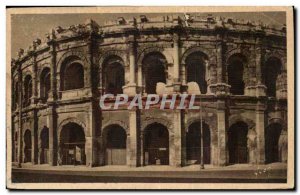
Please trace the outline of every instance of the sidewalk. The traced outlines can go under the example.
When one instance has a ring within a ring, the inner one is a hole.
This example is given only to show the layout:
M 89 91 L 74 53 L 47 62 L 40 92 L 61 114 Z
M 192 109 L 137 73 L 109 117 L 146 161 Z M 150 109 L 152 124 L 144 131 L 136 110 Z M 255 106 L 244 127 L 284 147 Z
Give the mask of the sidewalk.
M 275 163 L 268 165 L 253 165 L 245 164 L 222 167 L 215 167 L 211 165 L 206 165 L 204 169 L 200 169 L 200 165 L 194 165 L 183 167 L 161 166 L 130 167 L 126 166 L 110 166 L 94 167 L 92 168 L 84 166 L 59 166 L 39 165 L 23 164 L 21 168 L 12 167 L 12 181 L 19 183 L 41 183 L 45 182 L 60 183 L 88 183 L 103 182 L 108 183 L 112 182 L 131 183 L 182 183 L 239 183 L 286 183 L 287 175 L 287 171 L 286 164 L 280 163 Z
M 275 163 L 264 165 L 239 164 L 238 164 L 221 167 L 210 165 L 205 165 L 205 169 L 200 169 L 200 165 L 191 165 L 183 167 L 176 167 L 165 165 L 161 165 L 157 166 L 153 165 L 151 166 L 135 167 L 130 167 L 126 165 L 121 166 L 115 165 L 110 165 L 95 167 L 87 167 L 83 165 L 77 166 L 70 165 L 56 166 L 49 166 L 48 164 L 40 165 L 33 165 L 30 163 L 23 163 L 21 168 L 17 168 L 16 164 L 13 164 L 12 167 L 14 169 L 38 170 L 72 171 L 89 171 L 93 172 L 114 171 L 120 172 L 125 171 L 125 172 L 132 171 L 160 171 L 158 172 L 165 171 L 185 171 L 183 172 L 190 171 L 230 171 L 237 170 L 241 171 L 243 170 L 247 171 L 251 170 L 255 171 L 255 170 L 259 171 L 280 170 L 287 170 L 287 163 Z

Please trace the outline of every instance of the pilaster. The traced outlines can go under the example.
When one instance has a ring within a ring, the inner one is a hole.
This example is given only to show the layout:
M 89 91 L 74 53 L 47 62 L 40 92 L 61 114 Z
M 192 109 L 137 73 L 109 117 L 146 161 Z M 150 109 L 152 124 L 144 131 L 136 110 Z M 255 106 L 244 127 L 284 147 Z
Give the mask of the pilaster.
M 137 112 L 134 108 L 133 110 L 129 110 L 129 145 L 128 145 L 129 147 L 127 151 L 127 156 L 129 156 L 129 158 L 127 164 L 128 165 L 134 167 L 138 166 L 138 149 L 137 151 L 138 145 L 138 137 L 137 130 L 138 132 L 137 123 Z
M 50 74 L 51 75 L 50 80 L 50 89 L 49 93 L 48 102 L 52 102 L 57 99 L 56 78 L 56 43 L 54 39 L 55 35 L 52 35 L 53 39 L 52 39 L 48 41 L 48 46 L 49 44 L 50 49 L 49 53 L 51 54 Z M 54 33 L 53 31 L 52 33 Z
M 84 72 L 84 76 L 85 80 L 84 86 L 88 89 L 87 92 L 87 96 L 90 97 L 92 96 L 94 87 L 94 78 L 95 70 L 94 66 L 95 62 L 95 56 L 94 56 L 96 52 L 95 53 L 96 47 L 94 43 L 96 42 L 96 41 L 94 37 L 94 33 L 95 32 L 91 31 L 88 36 L 87 41 L 87 57 L 89 64 L 88 63 L 87 68 Z
M 18 64 L 18 79 L 19 89 L 22 89 L 17 92 L 19 93 L 18 100 L 19 104 L 18 109 L 19 107 L 18 118 L 18 158 L 18 167 L 21 167 L 21 165 L 23 158 L 23 129 L 22 112 L 23 107 L 22 100 L 23 95 L 22 84 L 23 86 L 22 76 L 21 65 Z
M 55 166 L 57 163 L 57 153 L 56 155 L 57 149 L 57 132 L 56 115 L 55 107 L 52 103 L 47 109 L 47 125 L 49 129 L 49 154 L 48 152 L 49 158 L 49 165 L 51 166 Z
M 38 135 L 37 122 L 38 124 L 37 117 L 37 113 L 35 109 L 34 108 L 32 112 L 31 130 L 32 130 L 31 135 L 31 141 L 32 145 L 31 149 L 31 160 L 32 164 L 37 164 L 38 162 Z
M 130 72 L 129 79 L 129 83 L 123 87 L 123 93 L 128 95 L 130 96 L 134 96 L 136 93 L 137 91 L 136 78 L 135 70 L 136 68 L 136 49 L 135 38 L 132 34 L 128 39 L 129 60 L 129 74 Z
M 174 110 L 173 114 L 173 118 L 174 136 L 174 143 L 175 157 L 174 162 L 175 160 L 175 166 L 179 167 L 183 165 L 182 150 L 182 137 L 185 137 L 183 136 L 182 135 L 182 121 L 181 110 Z
M 89 108 L 86 117 L 87 115 L 87 131 L 85 147 L 86 159 L 86 166 L 91 167 L 96 166 L 97 164 L 97 148 L 96 129 L 96 118 L 94 108 L 93 101 L 92 101 Z
M 223 166 L 227 165 L 228 161 L 228 149 L 227 142 L 228 138 L 226 130 L 227 125 L 226 124 L 226 104 L 225 99 L 221 99 L 217 100 L 217 125 L 218 143 L 218 166 Z
M 256 97 L 261 97 L 266 96 L 266 87 L 262 82 L 262 67 L 264 52 L 263 54 L 261 43 L 261 38 L 257 38 L 256 43 L 255 52 L 255 56 L 256 74 L 256 80 L 255 93 Z
M 225 78 L 225 74 L 223 60 L 224 47 L 223 44 L 224 44 L 222 40 L 223 40 L 222 34 L 217 34 L 216 40 L 217 38 L 216 47 L 216 70 L 216 83 L 210 83 L 208 87 L 208 92 L 214 94 L 215 94 L 218 96 L 225 96 L 230 95 L 230 86 L 226 83 Z
M 47 125 L 49 129 L 49 154 L 48 152 L 49 158 L 49 165 L 54 167 L 57 163 L 57 156 L 56 152 L 57 146 L 57 129 L 56 124 L 57 126 L 56 115 L 56 106 L 54 102 L 57 98 L 57 94 L 56 71 L 56 50 L 55 33 L 53 29 L 50 33 L 48 42 L 46 43 L 49 45 L 50 49 L 49 53 L 51 54 L 50 75 L 51 75 L 50 80 L 50 87 L 49 96 L 47 101 L 48 105 L 47 112 Z
M 256 113 L 256 124 L 257 142 L 257 164 L 264 164 L 265 162 L 265 104 L 260 99 L 257 103 L 256 108 L 255 115 Z
M 38 92 L 37 90 L 38 88 L 37 83 L 38 85 L 37 80 L 37 59 L 36 61 L 37 56 L 35 52 L 35 51 L 36 46 L 34 42 L 33 45 L 34 51 L 32 51 L 33 70 L 32 81 L 32 91 L 31 104 L 35 104 L 37 101 L 38 96 Z
M 170 84 L 167 84 L 168 92 L 169 93 L 180 93 L 182 90 L 181 84 L 182 85 L 180 78 L 180 63 L 179 59 L 180 53 L 180 36 L 178 32 L 175 32 L 173 35 L 173 49 L 172 51 L 174 60 L 173 67 L 173 75 L 172 73 L 173 79 Z
M 287 100 L 287 74 L 285 69 L 279 76 L 278 74 L 276 85 L 276 98 L 280 100 Z

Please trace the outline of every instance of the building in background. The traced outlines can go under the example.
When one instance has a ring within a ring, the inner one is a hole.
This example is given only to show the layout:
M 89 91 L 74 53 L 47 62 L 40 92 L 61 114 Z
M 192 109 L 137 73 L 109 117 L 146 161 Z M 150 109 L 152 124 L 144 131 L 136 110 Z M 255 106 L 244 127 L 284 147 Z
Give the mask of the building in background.
M 21 48 L 17 59 L 12 60 L 12 151 L 12 158 L 14 163 L 25 163 L 59 165 L 83 165 L 90 166 L 121 165 L 136 166 L 159 165 L 184 166 L 199 163 L 202 156 L 204 163 L 219 166 L 244 163 L 253 164 L 261 164 L 287 161 L 287 91 L 286 28 L 269 26 L 256 22 L 235 20 L 231 18 L 213 17 L 196 17 L 188 14 L 184 17 L 174 17 L 148 18 L 144 15 L 128 21 L 121 17 L 115 21 L 100 27 L 94 20 L 89 20 L 84 24 L 74 25 L 67 28 L 57 27 L 50 32 L 44 40 L 36 39 L 26 51 Z M 166 109 L 162 110 L 155 106 L 148 110 L 129 109 L 125 106 L 115 110 L 100 110 L 99 103 L 100 96 L 109 92 L 115 95 L 122 93 L 132 96 L 139 93 L 143 96 L 157 93 L 157 83 L 163 83 L 163 87 L 168 94 L 195 93 L 192 88 L 196 82 L 196 104 L 201 105 L 202 116 L 198 110 L 176 110 Z M 202 118 L 203 139 L 200 135 L 200 118 Z M 203 141 L 203 155 L 200 154 L 200 139 Z

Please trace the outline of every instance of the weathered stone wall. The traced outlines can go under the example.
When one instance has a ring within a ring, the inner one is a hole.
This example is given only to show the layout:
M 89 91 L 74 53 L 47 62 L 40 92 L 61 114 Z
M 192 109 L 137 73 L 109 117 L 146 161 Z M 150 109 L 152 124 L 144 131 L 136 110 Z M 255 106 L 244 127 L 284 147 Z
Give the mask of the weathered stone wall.
M 287 130 L 286 101 L 287 95 L 286 67 L 286 41 L 285 28 L 279 29 L 272 29 L 264 25 L 255 23 L 244 23 L 237 21 L 209 17 L 204 20 L 196 17 L 192 20 L 186 21 L 180 18 L 165 18 L 161 21 L 127 21 L 101 27 L 91 20 L 82 25 L 72 26 L 68 28 L 57 27 L 51 31 L 44 41 L 38 39 L 25 51 L 21 49 L 16 60 L 12 60 L 12 90 L 18 84 L 19 88 L 18 99 L 11 98 L 16 105 L 12 111 L 13 125 L 13 131 L 18 132 L 18 157 L 14 156 L 14 160 L 20 163 L 24 160 L 24 135 L 26 128 L 32 132 L 32 163 L 39 163 L 40 130 L 45 126 L 49 129 L 49 164 L 56 165 L 61 127 L 71 121 L 83 127 L 86 138 L 86 166 L 104 165 L 105 152 L 103 148 L 103 139 L 102 132 L 107 126 L 115 124 L 120 126 L 126 131 L 127 139 L 127 165 L 134 166 L 143 166 L 143 132 L 147 125 L 154 123 L 158 123 L 166 126 L 169 132 L 169 161 L 171 166 L 184 166 L 186 162 L 185 139 L 186 133 L 189 127 L 193 122 L 200 121 L 200 113 L 195 111 L 161 110 L 156 108 L 149 110 L 131 110 L 121 109 L 117 111 L 101 111 L 98 105 L 99 99 L 105 91 L 105 86 L 103 82 L 105 62 L 112 57 L 117 56 L 124 70 L 125 84 L 122 91 L 131 96 L 137 93 L 145 95 L 145 76 L 143 72 L 143 59 L 149 54 L 156 52 L 162 54 L 165 59 L 166 86 L 169 93 L 186 93 L 187 78 L 186 59 L 195 52 L 199 52 L 205 56 L 206 80 L 208 87 L 207 94 L 202 94 L 203 109 L 202 116 L 204 122 L 209 126 L 211 137 L 211 164 L 220 166 L 227 165 L 229 161 L 228 142 L 228 131 L 229 127 L 240 120 L 248 125 L 247 146 L 249 153 L 249 163 L 265 163 L 265 128 L 272 123 L 280 123 L 283 130 L 281 134 L 279 144 L 282 161 L 286 161 Z M 245 84 L 244 95 L 231 95 L 228 83 L 228 69 L 229 58 L 235 55 L 239 55 L 245 58 L 243 74 L 243 80 Z M 262 68 L 270 57 L 280 58 L 282 69 L 276 84 L 277 88 L 276 97 L 267 97 L 265 91 L 266 87 L 262 81 Z M 74 61 L 81 64 L 84 70 L 84 88 L 64 91 L 61 86 L 63 66 Z M 46 102 L 42 102 L 40 93 L 41 81 L 41 73 L 45 68 L 49 68 L 51 75 L 49 98 Z M 32 93 L 30 105 L 23 106 L 24 90 L 24 79 L 29 74 L 32 79 Z

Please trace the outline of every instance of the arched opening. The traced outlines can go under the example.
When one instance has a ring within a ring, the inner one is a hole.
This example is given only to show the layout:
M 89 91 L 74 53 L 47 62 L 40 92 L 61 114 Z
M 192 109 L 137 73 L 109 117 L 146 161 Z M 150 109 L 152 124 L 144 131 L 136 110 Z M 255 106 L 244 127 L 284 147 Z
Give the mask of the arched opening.
M 29 106 L 31 102 L 32 92 L 32 77 L 29 75 L 27 75 L 24 80 L 24 106 Z
M 169 165 L 169 133 L 167 128 L 163 125 L 158 123 L 155 123 L 150 125 L 145 129 L 144 136 L 144 160 L 145 165 Z
M 46 127 L 44 127 L 41 132 L 40 137 L 41 144 L 40 153 L 40 164 L 47 164 L 48 162 L 49 143 L 49 129 Z
M 60 75 L 61 73 L 61 89 L 62 91 L 67 90 L 79 89 L 84 87 L 84 69 L 82 64 L 78 57 L 74 57 L 74 59 L 69 59 L 62 65 Z
M 243 55 L 239 54 L 234 54 L 229 58 L 227 63 L 228 65 L 227 69 L 228 79 L 228 83 L 231 87 L 230 90 L 231 94 L 236 95 L 243 95 L 244 93 L 244 89 L 245 85 L 244 80 L 244 70 L 246 63 L 246 59 Z
M 194 122 L 189 126 L 188 131 L 186 135 L 186 154 L 187 164 L 200 164 L 200 160 L 202 150 L 201 147 L 201 139 L 200 132 L 201 126 L 200 122 Z M 205 123 L 203 121 L 203 160 L 204 164 L 210 164 L 210 152 L 211 150 L 210 145 L 211 141 L 210 134 L 209 126 Z
M 103 76 L 104 81 L 103 81 L 105 88 L 105 92 L 108 94 L 113 94 L 115 95 L 124 93 L 122 88 L 125 84 L 125 75 L 123 65 L 124 64 L 122 59 L 120 57 L 116 56 L 111 56 L 111 57 L 104 61 L 104 78 Z
M 46 102 L 48 98 L 48 94 L 50 90 L 51 85 L 50 84 L 50 69 L 47 67 L 46 69 L 45 67 L 41 74 L 40 79 L 40 97 L 43 102 Z
M 274 97 L 276 97 L 276 84 L 277 78 L 281 73 L 282 66 L 281 61 L 281 60 L 275 57 L 270 57 L 266 62 L 265 66 L 263 66 L 262 77 L 265 84 L 267 88 L 267 96 Z
M 110 165 L 126 165 L 126 139 L 127 137 L 126 132 L 123 128 L 118 125 L 112 125 L 106 129 L 105 140 L 106 155 L 106 160 L 105 164 Z
M 29 162 L 31 162 L 31 157 L 32 151 L 31 153 L 32 147 L 31 132 L 31 131 L 27 129 L 25 132 L 24 137 L 24 163 Z
M 166 74 L 165 70 L 166 66 L 166 61 L 165 56 L 158 52 L 151 52 L 145 56 L 142 62 L 143 71 L 143 75 L 145 87 L 145 92 L 148 94 L 156 94 L 156 86 L 158 82 L 166 83 Z
M 279 146 L 279 140 L 282 130 L 282 126 L 278 123 L 273 123 L 266 127 L 265 132 L 265 145 L 266 163 L 280 162 Z
M 242 122 L 237 122 L 230 127 L 228 133 L 228 138 L 229 158 L 229 163 L 231 164 L 235 164 L 248 163 L 248 158 L 249 154 L 248 153 L 247 142 L 248 138 L 247 137 L 248 131 L 248 127 L 246 123 Z
M 60 137 L 60 160 L 62 165 L 84 165 L 85 163 L 86 156 L 85 155 L 85 136 L 84 129 L 79 125 L 75 123 L 71 122 L 63 126 Z
M 206 94 L 207 90 L 206 73 L 206 63 L 208 62 L 208 58 L 204 53 L 200 52 L 194 52 L 187 57 L 185 62 L 186 64 L 187 82 L 196 82 L 200 88 L 201 94 Z

